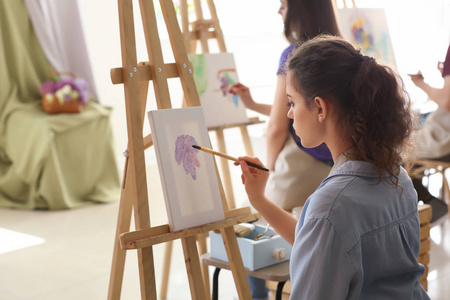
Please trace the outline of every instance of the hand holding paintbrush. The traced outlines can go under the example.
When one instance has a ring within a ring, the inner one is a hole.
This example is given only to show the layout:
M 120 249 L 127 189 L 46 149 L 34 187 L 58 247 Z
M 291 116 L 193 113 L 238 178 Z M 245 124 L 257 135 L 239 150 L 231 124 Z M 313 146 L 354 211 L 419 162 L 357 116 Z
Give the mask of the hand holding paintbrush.
M 235 83 L 229 88 L 228 92 L 234 95 L 238 95 L 246 108 L 255 111 L 264 115 L 268 116 L 270 115 L 271 105 L 269 104 L 259 103 L 254 100 L 250 92 L 250 89 L 246 86 L 240 83 Z
M 254 157 L 240 157 L 240 159 L 206 148 L 196 145 L 192 145 L 193 148 L 207 152 L 230 160 L 235 161 L 234 165 L 240 165 L 242 171 L 241 178 L 250 201 L 254 208 L 258 210 L 259 204 L 265 201 L 264 200 L 268 201 L 264 196 L 265 187 L 267 180 L 269 176 L 269 169 L 263 167 L 261 162 L 258 158 Z M 260 170 L 265 172 L 258 171 Z
M 240 161 L 236 158 L 220 152 L 215 151 L 211 149 L 203 147 L 196 145 L 192 145 L 193 148 L 210 153 L 211 154 L 219 156 L 236 162 L 238 162 Z M 269 169 L 265 168 L 264 167 L 250 162 L 246 162 L 248 166 L 261 170 L 268 172 L 269 172 Z

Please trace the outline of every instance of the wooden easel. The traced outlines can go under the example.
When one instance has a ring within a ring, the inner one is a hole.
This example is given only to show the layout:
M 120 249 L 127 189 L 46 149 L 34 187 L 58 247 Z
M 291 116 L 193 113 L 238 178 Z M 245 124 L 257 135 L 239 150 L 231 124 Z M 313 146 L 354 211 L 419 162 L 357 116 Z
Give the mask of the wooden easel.
M 343 6 L 343 7 L 348 8 L 347 4 L 347 0 L 342 0 Z M 351 0 L 352 5 L 353 7 L 357 7 L 355 1 L 356 0 Z M 335 6 L 336 8 L 337 6 L 337 4 L 338 0 L 334 0 Z
M 183 37 L 186 47 L 189 53 L 196 53 L 197 46 L 200 42 L 202 53 L 210 53 L 208 41 L 214 39 L 217 41 L 219 52 L 227 52 L 222 30 L 219 23 L 215 6 L 213 0 L 207 0 L 207 5 L 210 13 L 211 19 L 204 19 L 201 4 L 201 0 L 193 0 L 195 11 L 196 21 L 189 22 L 188 17 L 188 13 L 187 0 L 180 0 L 180 11 Z M 218 150 L 227 154 L 224 135 L 224 129 L 239 127 L 241 133 L 246 153 L 249 157 L 254 155 L 249 136 L 247 126 L 262 123 L 258 118 L 251 118 L 248 123 L 242 124 L 238 124 L 209 128 L 209 131 L 214 131 L 216 134 Z M 236 208 L 228 163 L 227 159 L 219 158 L 225 190 L 229 207 Z
M 187 0 L 181 0 L 180 5 L 181 27 L 185 45 L 189 53 L 196 53 L 197 46 L 200 42 L 202 53 L 210 53 L 208 41 L 212 39 L 216 40 L 220 52 L 227 52 L 222 30 L 219 23 L 215 6 L 213 0 L 207 0 L 208 9 L 210 13 L 211 19 L 204 19 L 201 4 L 201 0 L 193 0 L 196 18 L 194 22 L 189 22 Z M 254 124 L 263 123 L 257 118 L 251 118 L 248 123 L 223 126 L 211 128 L 208 128 L 209 131 L 215 131 L 218 149 L 221 153 L 227 153 L 224 132 L 225 129 L 239 127 L 247 156 L 254 156 L 247 127 Z M 228 206 L 232 209 L 236 207 L 232 185 L 229 163 L 226 159 L 218 158 L 222 173 L 222 181 L 224 185 Z M 173 242 L 168 242 L 165 246 L 165 251 L 161 284 L 160 295 L 162 299 L 166 299 L 168 285 L 170 265 L 173 248 Z M 210 290 L 208 265 L 201 265 L 204 284 L 208 295 Z M 197 238 L 200 256 L 207 253 L 206 236 L 204 235 Z
M 156 299 L 156 290 L 153 254 L 153 245 L 181 238 L 192 299 L 207 299 L 202 278 L 195 236 L 220 228 L 228 257 L 232 266 L 233 276 L 240 299 L 250 299 L 251 295 L 233 227 L 233 225 L 258 219 L 258 214 L 250 214 L 250 208 L 229 210 L 225 197 L 221 188 L 222 202 L 225 214 L 225 220 L 175 232 L 170 232 L 168 224 L 151 228 L 145 164 L 144 150 L 153 144 L 151 135 L 143 136 L 143 124 L 149 81 L 153 82 L 158 109 L 171 109 L 171 104 L 167 79 L 179 77 L 181 82 L 188 106 L 200 106 L 192 74 L 192 66 L 188 59 L 176 17 L 172 0 L 159 0 L 161 5 L 176 63 L 164 64 L 161 45 L 158 33 L 153 1 L 140 0 L 140 9 L 147 47 L 149 63 L 138 63 L 137 59 L 132 0 L 118 0 L 122 59 L 122 68 L 111 69 L 111 79 L 114 84 L 124 83 L 128 139 L 124 172 L 109 287 L 108 299 L 120 299 L 123 278 L 126 250 L 133 249 L 137 250 L 138 257 L 141 299 Z M 129 231 L 133 210 L 136 231 Z

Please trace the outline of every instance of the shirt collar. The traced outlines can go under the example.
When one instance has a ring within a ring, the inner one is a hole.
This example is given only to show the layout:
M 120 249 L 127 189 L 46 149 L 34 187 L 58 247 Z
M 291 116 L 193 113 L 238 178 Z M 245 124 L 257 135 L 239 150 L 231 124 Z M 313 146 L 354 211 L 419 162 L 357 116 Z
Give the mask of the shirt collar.
M 329 176 L 332 175 L 333 175 L 338 168 L 346 162 L 350 160 L 347 154 L 352 150 L 353 146 L 352 146 L 340 154 L 339 156 L 334 163 L 334 164 L 331 170 L 330 171 Z

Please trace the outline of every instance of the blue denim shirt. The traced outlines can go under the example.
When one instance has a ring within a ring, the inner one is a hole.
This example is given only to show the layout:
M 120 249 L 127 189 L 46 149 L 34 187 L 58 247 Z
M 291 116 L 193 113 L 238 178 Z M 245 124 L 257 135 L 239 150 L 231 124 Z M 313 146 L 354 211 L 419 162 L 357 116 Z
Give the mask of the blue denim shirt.
M 296 234 L 290 261 L 291 282 L 292 284 L 291 299 L 424 299 L 430 299 L 418 281 L 424 272 L 425 267 L 417 262 L 420 245 L 420 229 L 417 204 L 417 195 L 405 170 L 402 168 L 399 177 L 399 183 L 403 190 L 385 182 L 380 182 L 373 164 L 361 161 L 346 161 L 328 176 L 306 202 L 296 229 Z

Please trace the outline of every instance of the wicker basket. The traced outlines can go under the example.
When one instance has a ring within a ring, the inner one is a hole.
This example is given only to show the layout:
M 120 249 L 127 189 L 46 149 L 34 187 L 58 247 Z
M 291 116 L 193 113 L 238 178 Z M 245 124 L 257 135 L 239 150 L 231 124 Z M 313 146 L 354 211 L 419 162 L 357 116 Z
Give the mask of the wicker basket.
M 84 103 L 76 99 L 70 99 L 69 101 L 65 100 L 59 101 L 59 98 L 53 93 L 41 93 L 41 105 L 44 111 L 49 114 L 68 113 L 80 113 L 83 109 Z M 56 82 L 58 78 L 60 78 L 63 76 L 69 76 L 73 78 L 77 78 L 76 74 L 72 72 L 53 72 L 49 75 L 50 81 Z

